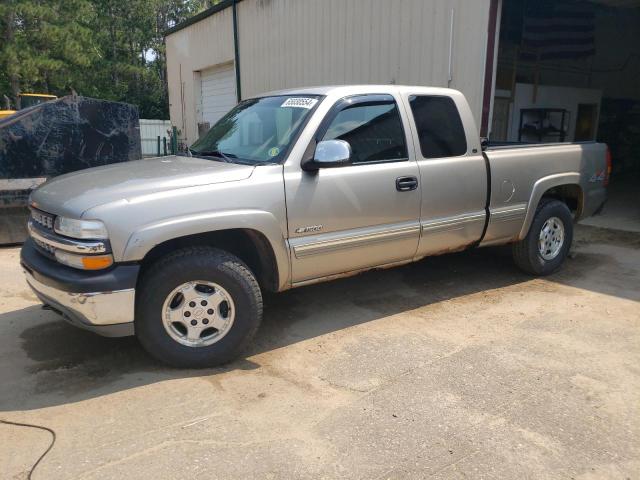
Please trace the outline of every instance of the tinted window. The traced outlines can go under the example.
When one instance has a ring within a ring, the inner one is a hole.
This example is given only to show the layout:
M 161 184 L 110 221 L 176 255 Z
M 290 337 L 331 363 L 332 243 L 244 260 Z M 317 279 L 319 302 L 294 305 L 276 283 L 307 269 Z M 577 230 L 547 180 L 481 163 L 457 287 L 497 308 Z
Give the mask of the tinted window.
M 463 126 L 456 106 L 452 98 L 437 96 L 410 96 L 410 103 L 418 133 L 423 158 L 437 158 L 464 155 L 467 150 L 466 138 Z
M 353 163 L 399 160 L 407 160 L 407 154 L 406 143 L 401 121 L 397 107 L 394 101 L 382 102 L 359 104 L 347 107 L 339 112 L 332 121 L 322 140 L 338 139 L 347 141 L 351 146 Z

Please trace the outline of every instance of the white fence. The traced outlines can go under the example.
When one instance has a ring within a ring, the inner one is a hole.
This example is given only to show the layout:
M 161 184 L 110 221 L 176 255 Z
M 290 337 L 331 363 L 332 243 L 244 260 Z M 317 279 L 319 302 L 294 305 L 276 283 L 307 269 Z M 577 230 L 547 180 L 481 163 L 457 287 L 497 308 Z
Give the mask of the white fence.
M 139 119 L 142 155 L 147 157 L 152 156 L 165 155 L 165 143 L 167 153 L 170 153 L 171 149 L 169 132 L 171 129 L 171 122 L 168 120 Z M 158 144 L 158 137 L 161 139 Z

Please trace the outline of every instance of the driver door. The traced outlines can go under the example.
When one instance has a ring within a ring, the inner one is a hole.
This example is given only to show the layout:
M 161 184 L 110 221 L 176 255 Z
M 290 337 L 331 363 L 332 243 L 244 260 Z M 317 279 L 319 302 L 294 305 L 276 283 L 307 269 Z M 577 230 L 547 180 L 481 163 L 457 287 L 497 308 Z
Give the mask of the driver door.
M 306 172 L 301 169 L 285 174 L 285 188 L 293 283 L 304 283 L 318 278 L 411 260 L 416 253 L 420 231 L 419 225 L 421 193 L 418 183 L 419 171 L 414 155 L 412 143 L 407 135 L 411 131 L 399 110 L 398 103 L 392 95 L 359 95 L 340 99 L 328 112 L 315 137 L 315 142 L 337 139 L 348 141 L 352 149 L 351 164 L 334 168 L 322 168 L 313 172 Z

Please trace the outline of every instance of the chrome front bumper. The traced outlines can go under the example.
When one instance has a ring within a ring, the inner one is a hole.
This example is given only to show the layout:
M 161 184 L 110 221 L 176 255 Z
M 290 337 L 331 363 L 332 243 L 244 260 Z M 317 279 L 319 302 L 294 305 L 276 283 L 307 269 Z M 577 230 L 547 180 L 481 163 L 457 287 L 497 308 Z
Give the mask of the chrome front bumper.
M 28 283 L 34 292 L 42 302 L 61 315 L 68 321 L 74 325 L 95 332 L 104 336 L 115 337 L 134 335 L 135 288 L 107 292 L 75 293 L 66 292 L 44 284 L 38 281 L 26 268 L 24 272 Z

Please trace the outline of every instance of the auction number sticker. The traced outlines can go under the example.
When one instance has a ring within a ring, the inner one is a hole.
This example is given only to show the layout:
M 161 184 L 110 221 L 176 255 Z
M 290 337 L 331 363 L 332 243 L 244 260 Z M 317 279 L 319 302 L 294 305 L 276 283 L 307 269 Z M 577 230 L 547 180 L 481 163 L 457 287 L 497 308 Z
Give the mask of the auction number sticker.
M 290 98 L 285 101 L 280 107 L 298 108 L 312 109 L 318 101 L 318 100 L 314 98 L 302 97 L 297 97 L 293 98 Z

